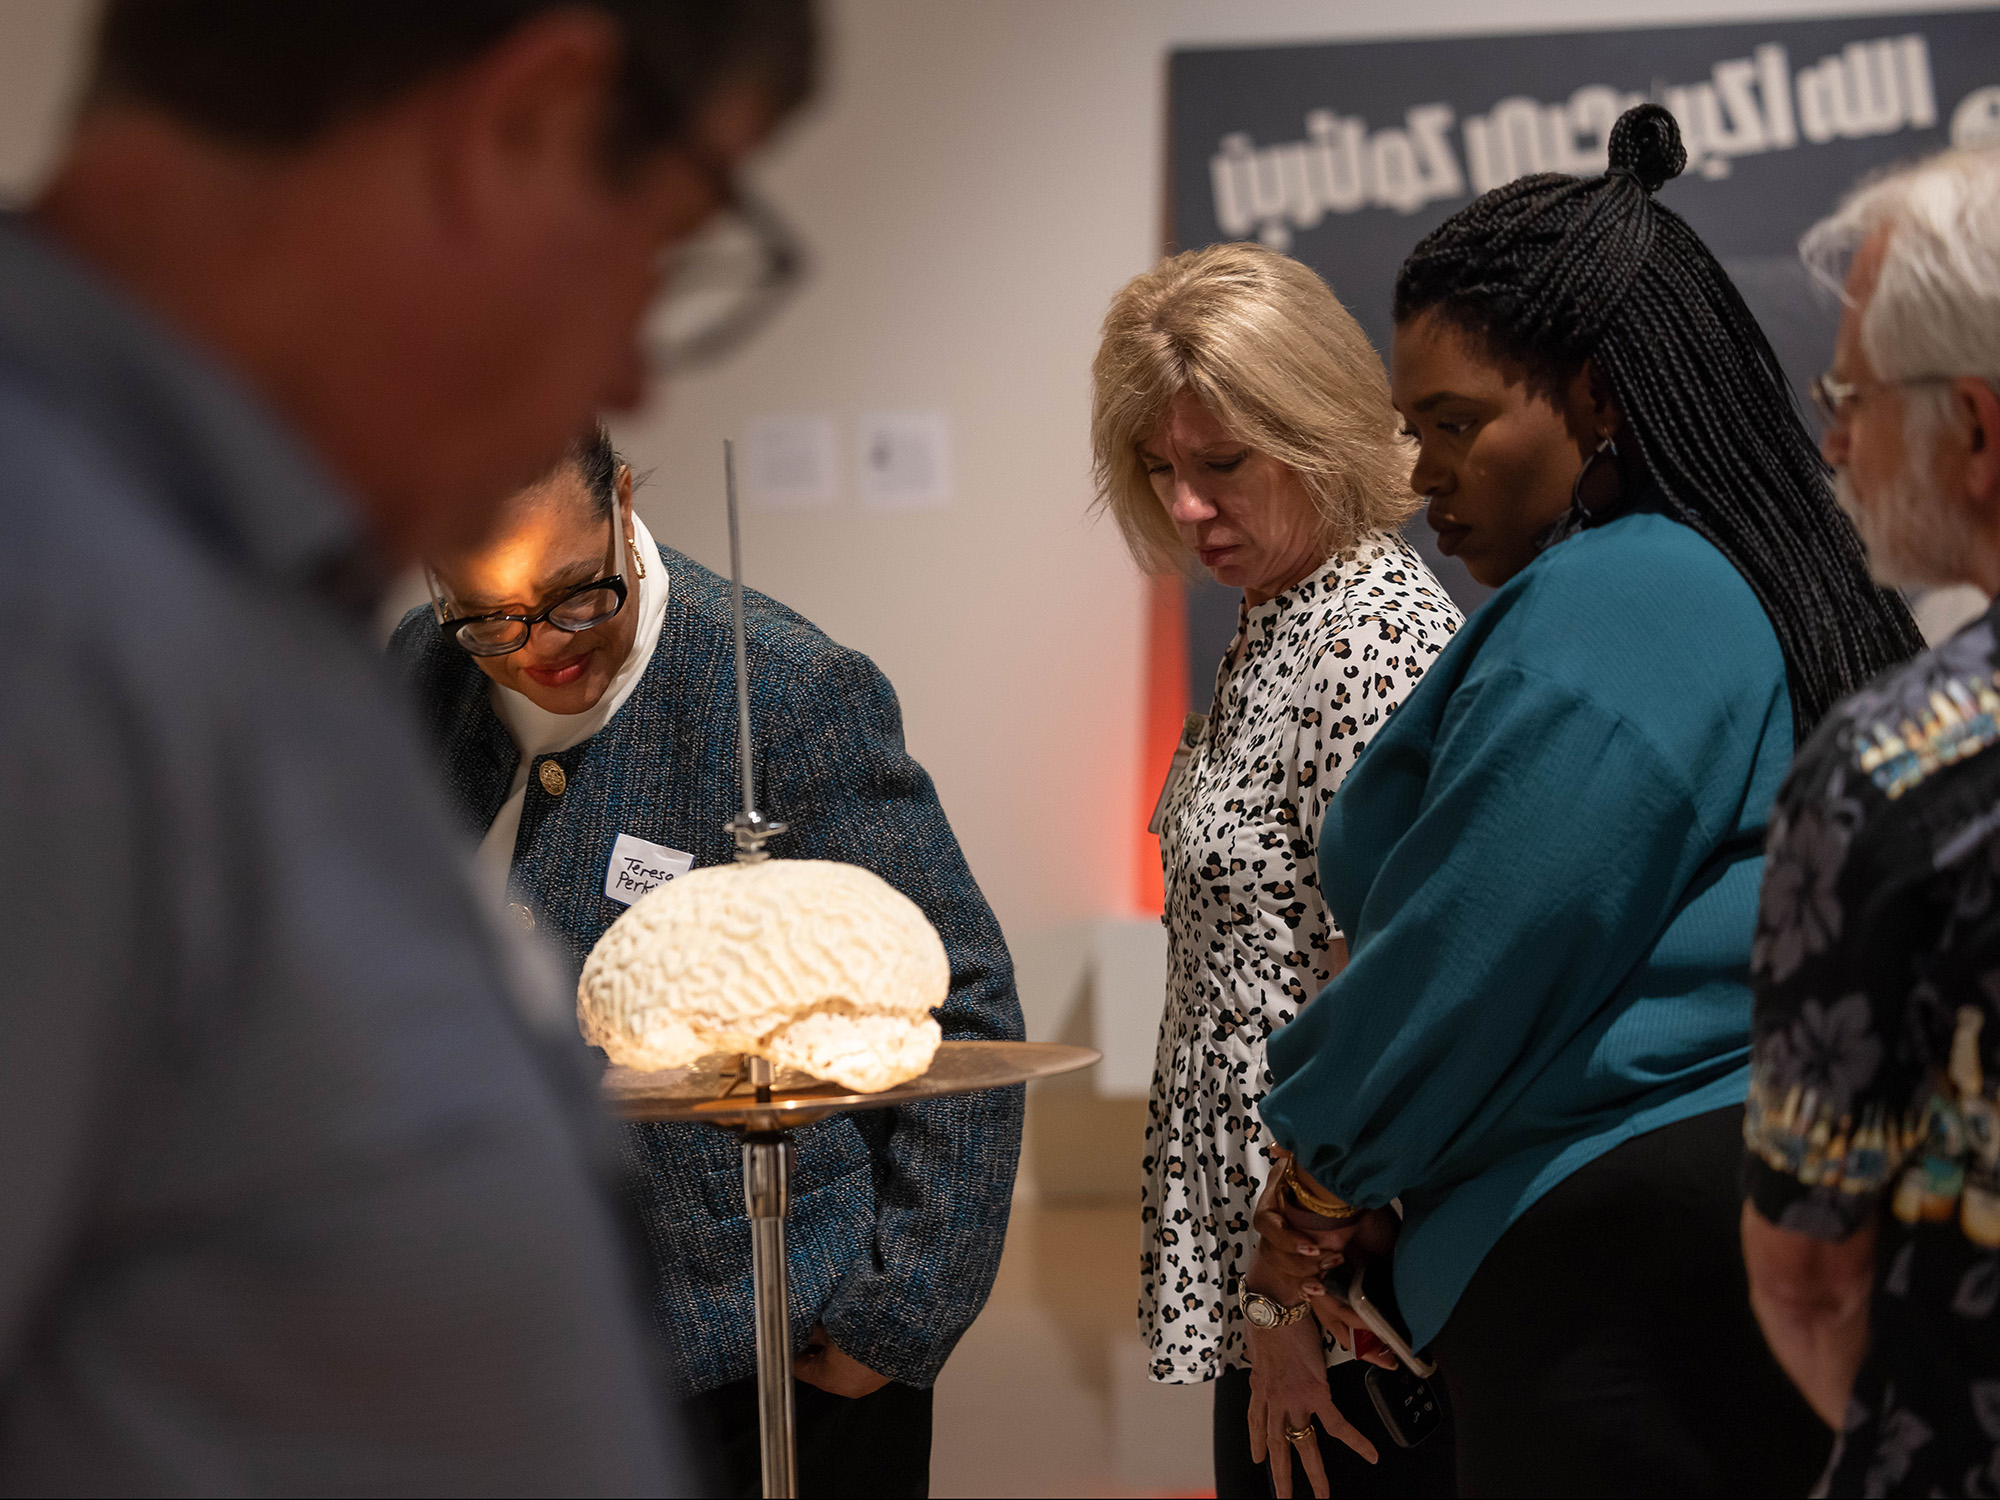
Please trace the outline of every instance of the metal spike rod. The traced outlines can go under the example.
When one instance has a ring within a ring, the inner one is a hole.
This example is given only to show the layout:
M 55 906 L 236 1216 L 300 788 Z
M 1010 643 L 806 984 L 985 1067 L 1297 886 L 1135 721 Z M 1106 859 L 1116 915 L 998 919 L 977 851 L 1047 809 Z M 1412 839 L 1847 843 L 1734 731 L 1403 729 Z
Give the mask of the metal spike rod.
M 787 831 L 787 825 L 757 810 L 747 657 L 739 510 L 733 441 L 724 439 L 726 497 L 732 573 L 731 599 L 734 634 L 734 652 L 739 731 L 739 750 L 744 810 L 725 826 L 736 841 L 736 860 L 741 863 L 757 863 L 769 858 L 764 846 L 769 839 Z
M 752 1274 L 759 1408 L 760 1459 L 763 1494 L 771 1500 L 789 1500 L 797 1495 L 795 1410 L 793 1402 L 785 1223 L 789 1198 L 784 1130 L 746 1132 L 741 1152 L 747 1213 L 752 1229 Z M 726 825 L 735 838 L 737 862 L 751 865 L 768 859 L 764 844 L 787 827 L 756 809 L 754 748 L 751 728 L 739 508 L 732 441 L 724 440 L 724 456 L 732 583 L 731 590 L 743 811 Z M 745 1056 L 742 1067 L 759 1103 L 770 1103 L 774 1071 L 766 1058 Z

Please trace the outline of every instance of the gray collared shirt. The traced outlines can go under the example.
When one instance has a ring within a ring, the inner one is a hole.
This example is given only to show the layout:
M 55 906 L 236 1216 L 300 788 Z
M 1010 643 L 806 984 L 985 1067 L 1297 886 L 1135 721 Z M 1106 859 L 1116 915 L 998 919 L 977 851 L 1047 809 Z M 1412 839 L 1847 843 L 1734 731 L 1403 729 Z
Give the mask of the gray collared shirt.
M 225 375 L 16 221 L 0 221 L 0 1492 L 655 1493 L 687 1487 L 666 1434 L 620 1229 L 602 1191 L 602 1143 L 581 1043 L 507 954 L 472 891 L 464 846 L 363 623 L 371 575 L 353 509 L 286 431 Z

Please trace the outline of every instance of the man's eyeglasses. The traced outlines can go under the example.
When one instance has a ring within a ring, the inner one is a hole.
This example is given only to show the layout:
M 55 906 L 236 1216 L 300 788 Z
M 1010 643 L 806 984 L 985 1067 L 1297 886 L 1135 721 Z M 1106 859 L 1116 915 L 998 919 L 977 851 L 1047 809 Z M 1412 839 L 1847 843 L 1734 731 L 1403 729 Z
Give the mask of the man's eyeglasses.
M 1854 401 L 1864 388 L 1863 383 L 1840 381 L 1830 368 L 1815 378 L 1809 388 L 1813 403 L 1825 423 L 1830 426 L 1840 426 L 1847 421 Z M 1882 386 L 1905 386 L 1948 383 L 1958 377 L 1943 375 L 1919 375 L 1873 382 Z
M 677 372 L 712 361 L 736 349 L 766 323 L 803 284 L 807 260 L 801 242 L 769 206 L 741 186 L 721 163 L 700 150 L 686 149 L 687 157 L 707 178 L 722 207 L 699 235 L 668 250 L 663 268 L 663 294 L 647 319 L 646 341 L 651 361 L 661 373 Z
M 455 618 L 434 574 L 426 567 L 425 574 L 438 624 L 467 652 L 478 657 L 496 657 L 516 652 L 528 644 L 535 625 L 545 622 L 571 635 L 592 629 L 614 618 L 626 604 L 628 588 L 621 566 L 617 571 L 566 590 L 533 614 L 491 613 Z M 611 507 L 611 550 L 606 563 L 617 557 L 621 534 L 619 507 Z

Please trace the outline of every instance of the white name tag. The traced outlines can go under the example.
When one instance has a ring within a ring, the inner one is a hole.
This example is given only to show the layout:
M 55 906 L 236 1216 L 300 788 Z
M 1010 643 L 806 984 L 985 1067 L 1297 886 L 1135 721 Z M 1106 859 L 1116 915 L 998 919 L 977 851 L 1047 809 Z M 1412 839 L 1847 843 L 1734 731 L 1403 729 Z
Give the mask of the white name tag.
M 657 845 L 629 834 L 620 834 L 616 839 L 608 866 L 604 888 L 605 896 L 622 904 L 630 905 L 659 886 L 689 870 L 694 862 L 691 854 Z

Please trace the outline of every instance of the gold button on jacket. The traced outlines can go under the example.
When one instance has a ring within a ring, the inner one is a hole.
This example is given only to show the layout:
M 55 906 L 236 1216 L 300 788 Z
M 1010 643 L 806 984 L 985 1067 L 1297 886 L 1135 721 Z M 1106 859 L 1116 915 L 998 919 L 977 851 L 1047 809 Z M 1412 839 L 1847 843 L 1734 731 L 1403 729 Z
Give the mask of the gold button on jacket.
M 566 786 L 566 776 L 560 764 L 551 759 L 545 759 L 539 764 L 538 775 L 541 786 L 548 795 L 558 797 L 564 793 Z

